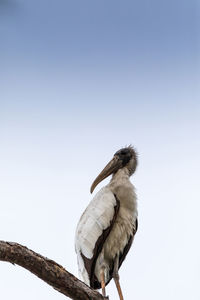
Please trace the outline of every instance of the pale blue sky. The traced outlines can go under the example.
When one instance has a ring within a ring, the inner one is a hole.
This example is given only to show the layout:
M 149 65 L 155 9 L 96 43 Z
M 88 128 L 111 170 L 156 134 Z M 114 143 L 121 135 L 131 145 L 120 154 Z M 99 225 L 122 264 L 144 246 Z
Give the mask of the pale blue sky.
M 92 181 L 116 151 L 131 142 L 139 152 L 139 167 L 132 180 L 137 189 L 139 208 L 139 229 L 133 246 L 121 270 L 121 278 L 126 300 L 189 300 L 199 300 L 200 251 L 199 234 L 199 183 L 200 153 L 199 54 L 199 6 L 196 1 L 64 1 L 0 0 L 0 7 L 0 142 L 0 197 L 1 201 L 0 222 L 0 239 L 19 242 L 64 265 L 68 270 L 77 275 L 76 257 L 74 251 L 74 233 L 79 217 L 91 198 L 89 191 Z M 62 299 L 66 298 L 25 270 L 5 263 L 0 263 L 0 288 L 4 300 L 17 299 Z M 113 283 L 107 288 L 111 299 L 117 299 Z

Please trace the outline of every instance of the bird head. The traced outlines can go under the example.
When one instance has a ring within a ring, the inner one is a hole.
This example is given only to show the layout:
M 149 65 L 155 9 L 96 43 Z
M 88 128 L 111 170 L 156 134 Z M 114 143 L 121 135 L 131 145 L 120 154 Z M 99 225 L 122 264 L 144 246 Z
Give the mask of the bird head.
M 109 176 L 109 175 L 114 174 L 120 169 L 125 168 L 127 168 L 129 176 L 130 176 L 134 173 L 137 166 L 137 155 L 133 147 L 129 146 L 130 147 L 123 148 L 117 151 L 114 155 L 112 159 L 105 167 L 97 177 L 94 181 L 91 187 L 90 192 L 92 193 L 97 185 L 103 180 Z

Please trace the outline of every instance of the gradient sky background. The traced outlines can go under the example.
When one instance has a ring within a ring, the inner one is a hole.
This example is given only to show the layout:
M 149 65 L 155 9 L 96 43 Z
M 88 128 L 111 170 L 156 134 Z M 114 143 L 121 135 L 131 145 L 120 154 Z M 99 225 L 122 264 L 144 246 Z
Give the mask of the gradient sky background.
M 200 103 L 199 99 L 200 51 L 199 25 L 200 11 L 197 1 L 173 0 L 108 1 L 26 0 L 0 0 L 0 183 L 0 239 L 18 242 L 60 263 L 69 271 L 78 276 L 74 248 L 74 236 L 76 225 L 82 212 L 90 200 L 89 188 L 93 180 L 118 149 L 131 143 L 135 146 L 139 154 L 139 167 L 132 180 L 137 189 L 139 208 L 139 229 L 133 245 L 121 269 L 121 282 L 126 300 L 195 300 L 200 299 L 199 280 L 200 276 L 199 203 Z M 15 299 L 26 300 L 40 299 L 57 300 L 66 298 L 27 271 L 17 266 L 0 262 L 0 282 L 1 298 L 5 300 Z M 117 299 L 114 284 L 110 283 L 107 290 L 111 300 Z M 107 183 L 106 179 L 95 191 Z

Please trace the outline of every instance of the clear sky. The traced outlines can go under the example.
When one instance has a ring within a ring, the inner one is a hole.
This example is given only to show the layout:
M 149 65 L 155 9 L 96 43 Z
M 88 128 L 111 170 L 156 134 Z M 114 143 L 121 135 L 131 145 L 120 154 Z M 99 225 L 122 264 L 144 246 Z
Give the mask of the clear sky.
M 131 180 L 137 189 L 139 212 L 139 229 L 132 247 L 120 271 L 122 285 L 126 300 L 200 300 L 199 280 L 200 276 L 199 204 L 200 102 L 199 80 L 200 72 L 200 44 L 199 29 L 200 11 L 198 1 L 174 0 L 109 1 L 25 0 L 0 0 L 0 202 L 0 239 L 18 242 L 60 263 L 69 271 L 77 276 L 77 267 L 74 249 L 74 236 L 76 225 L 82 212 L 91 199 L 89 191 L 92 181 L 119 148 L 133 143 L 139 154 L 139 167 Z M 0 287 L 2 300 L 18 299 L 23 300 L 43 299 L 54 300 L 66 298 L 27 271 L 17 266 L 1 262 L 0 267 Z M 107 290 L 111 300 L 116 299 L 114 284 L 110 283 Z M 107 183 L 106 179 L 95 191 Z

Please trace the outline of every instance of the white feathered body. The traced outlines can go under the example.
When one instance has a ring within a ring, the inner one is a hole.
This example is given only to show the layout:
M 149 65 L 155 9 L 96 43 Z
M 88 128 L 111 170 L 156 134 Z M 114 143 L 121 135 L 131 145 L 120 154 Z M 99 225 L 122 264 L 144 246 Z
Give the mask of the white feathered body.
M 83 254 L 87 259 L 92 259 L 96 243 L 99 237 L 102 235 L 103 231 L 109 227 L 113 219 L 118 198 L 120 206 L 115 221 L 109 234 L 105 241 L 96 261 L 94 272 L 97 279 L 100 283 L 100 270 L 103 266 L 105 269 L 105 281 L 109 282 L 109 274 L 111 266 L 111 263 L 116 256 L 122 254 L 124 249 L 133 233 L 136 229 L 137 211 L 137 206 L 136 195 L 134 189 L 134 187 L 130 181 L 127 169 L 124 168 L 117 171 L 113 176 L 109 184 L 100 190 L 89 204 L 81 217 L 77 227 L 75 241 L 75 248 L 77 253 L 77 257 L 79 269 L 79 274 L 81 278 L 86 284 L 90 285 L 90 279 L 83 260 Z

